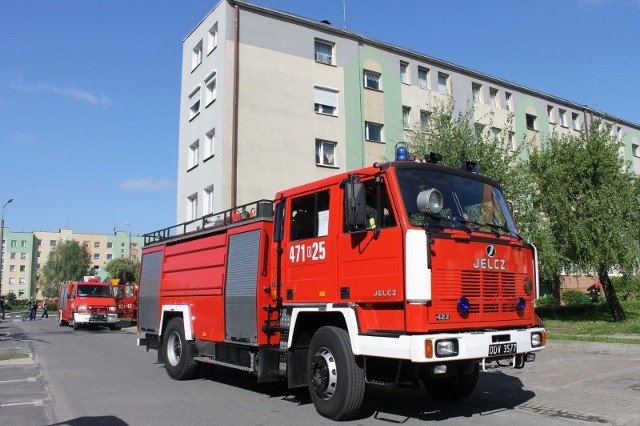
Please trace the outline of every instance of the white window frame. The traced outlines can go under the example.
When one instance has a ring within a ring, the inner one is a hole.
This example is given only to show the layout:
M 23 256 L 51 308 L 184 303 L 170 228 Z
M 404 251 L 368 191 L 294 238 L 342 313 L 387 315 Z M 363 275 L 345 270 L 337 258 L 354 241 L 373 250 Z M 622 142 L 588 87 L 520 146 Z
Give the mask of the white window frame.
M 207 39 L 207 55 L 209 54 L 217 47 L 218 43 L 218 22 L 215 22 L 213 26 L 209 29 Z
M 195 142 L 190 145 L 189 144 L 187 170 L 190 170 L 197 166 L 199 161 L 199 140 L 196 140 Z
M 424 67 L 419 66 L 418 69 L 418 84 L 419 88 L 425 89 L 429 89 L 429 69 Z
M 403 128 L 406 129 L 410 129 L 411 127 L 411 123 L 410 116 L 411 108 L 407 106 L 403 106 L 402 109 L 402 116 Z
M 566 110 L 558 108 L 558 124 L 563 127 L 567 127 L 566 116 Z
M 410 84 L 409 77 L 409 63 L 404 61 L 400 61 L 400 77 L 401 83 L 406 84 Z
M 217 96 L 217 74 L 214 69 L 204 80 L 205 92 L 205 97 L 204 102 L 206 107 L 215 101 Z
M 214 205 L 214 185 L 211 185 L 203 189 L 203 216 L 208 214 L 213 213 Z
M 195 193 L 187 197 L 187 220 L 192 220 L 197 219 L 198 215 L 198 195 L 199 194 Z
M 371 122 L 365 121 L 365 139 L 368 141 L 382 143 L 384 142 L 384 135 L 383 130 L 384 126 L 382 124 Z M 379 138 L 375 138 L 375 133 L 379 133 Z M 374 135 L 372 135 L 372 130 L 375 130 Z
M 573 129 L 577 131 L 581 130 L 579 129 L 581 128 L 579 119 L 580 115 L 577 113 L 572 113 L 572 119 Z
M 554 107 L 551 105 L 547 105 L 547 110 L 549 123 L 554 124 L 556 122 L 554 114 Z
M 199 115 L 200 111 L 200 86 L 198 86 L 188 95 L 189 115 L 189 121 L 193 120 L 195 117 Z
M 476 103 L 482 103 L 482 84 L 474 82 L 472 82 L 472 98 L 475 104 Z
M 314 111 L 319 114 L 337 116 L 338 114 L 338 90 L 328 87 L 318 85 L 314 85 Z
M 334 65 L 335 51 L 335 43 L 320 39 L 314 39 L 314 57 L 316 62 L 328 65 Z M 319 47 L 329 48 L 330 53 L 325 52 L 328 49 L 319 49 Z
M 528 130 L 537 131 L 537 116 L 536 116 L 532 114 L 525 114 L 525 124 Z M 529 117 L 531 117 L 532 122 L 532 126 L 530 128 L 529 123 Z
M 499 99 L 499 89 L 490 86 L 489 91 L 490 101 L 490 105 L 495 108 L 500 108 Z
M 420 110 L 420 126 L 421 130 L 425 130 L 429 128 L 431 117 L 431 112 L 426 110 Z
M 205 134 L 205 140 L 203 156 L 204 155 L 203 161 L 208 159 L 214 156 L 215 152 L 215 132 L 217 131 L 213 128 Z
M 444 95 L 448 95 L 449 93 L 449 75 L 447 74 L 442 72 L 438 72 L 438 92 Z
M 192 69 L 190 70 L 194 71 L 202 62 L 203 56 L 203 40 L 200 40 L 195 46 L 192 51 Z
M 510 92 L 506 92 L 505 90 L 505 110 L 510 111 L 514 110 L 513 109 L 512 100 L 512 93 Z
M 515 152 L 517 149 L 517 140 L 516 140 L 514 132 L 510 131 L 509 131 L 507 135 L 509 147 L 512 152 Z
M 337 142 L 333 141 L 326 140 L 320 139 L 316 139 L 315 144 L 315 148 L 316 166 L 331 167 L 338 167 L 336 155 Z
M 364 70 L 363 75 L 363 86 L 368 89 L 380 91 L 382 90 L 381 81 L 381 74 L 373 71 Z

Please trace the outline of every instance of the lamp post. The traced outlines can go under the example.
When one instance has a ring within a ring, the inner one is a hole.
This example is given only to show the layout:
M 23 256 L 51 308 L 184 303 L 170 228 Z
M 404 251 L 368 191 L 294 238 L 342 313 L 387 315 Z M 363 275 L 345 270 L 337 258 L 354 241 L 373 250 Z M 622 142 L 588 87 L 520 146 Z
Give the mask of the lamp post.
M 128 228 L 129 228 L 128 237 L 128 257 L 130 261 L 131 259 L 131 226 L 130 222 L 127 222 Z
M 4 228 L 4 208 L 14 200 L 11 198 L 6 202 L 5 202 L 2 208 L 2 212 L 0 222 L 0 297 L 2 294 L 2 278 L 3 266 L 4 252 L 3 248 Z

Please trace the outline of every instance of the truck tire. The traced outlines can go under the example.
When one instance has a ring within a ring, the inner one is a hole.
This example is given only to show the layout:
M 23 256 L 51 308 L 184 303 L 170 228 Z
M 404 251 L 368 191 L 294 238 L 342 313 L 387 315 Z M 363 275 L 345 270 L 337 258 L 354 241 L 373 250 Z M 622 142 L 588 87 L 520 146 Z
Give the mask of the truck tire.
M 58 325 L 62 327 L 68 325 L 68 322 L 62 319 L 62 313 L 60 310 L 58 313 Z
M 477 383 L 479 372 L 479 367 L 477 363 L 474 363 L 471 374 L 465 374 L 460 370 L 454 377 L 439 378 L 424 378 L 423 383 L 428 393 L 433 397 L 439 399 L 451 401 L 456 401 L 467 397 L 472 393 Z
M 79 329 L 79 325 L 75 319 L 75 313 L 72 313 L 72 326 L 73 330 L 77 330 Z
M 169 376 L 176 380 L 186 380 L 194 378 L 198 371 L 198 365 L 194 358 L 197 356 L 197 350 L 194 343 L 186 340 L 184 333 L 184 323 L 182 318 L 173 318 L 167 325 L 162 342 L 161 350 L 165 368 Z
M 332 326 L 323 326 L 313 336 L 310 343 L 307 365 L 307 374 L 308 386 L 311 398 L 318 413 L 327 418 L 334 420 L 342 420 L 355 416 L 360 409 L 364 398 L 365 384 L 364 369 L 353 354 L 348 333 L 343 329 Z

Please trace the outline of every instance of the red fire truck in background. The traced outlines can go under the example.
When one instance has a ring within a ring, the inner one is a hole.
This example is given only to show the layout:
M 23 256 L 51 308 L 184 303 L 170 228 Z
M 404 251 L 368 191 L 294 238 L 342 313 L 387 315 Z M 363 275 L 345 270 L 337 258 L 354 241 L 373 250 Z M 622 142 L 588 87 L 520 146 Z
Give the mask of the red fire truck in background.
M 424 161 L 394 161 L 338 175 L 277 193 L 274 201 L 262 200 L 145 235 L 139 295 L 138 344 L 156 350 L 170 377 L 180 380 L 195 377 L 202 362 L 242 370 L 256 375 L 259 382 L 285 380 L 290 388 L 307 386 L 316 410 L 330 420 L 353 417 L 361 407 L 366 385 L 422 384 L 431 396 L 455 401 L 470 395 L 482 369 L 506 366 L 521 368 L 546 346 L 546 333 L 533 307 L 539 291 L 536 248 L 520 238 L 499 184 L 474 172 L 472 162 L 457 170 L 432 163 L 433 155 Z
M 128 283 L 124 284 L 117 284 L 113 286 L 114 296 L 117 302 L 117 310 L 119 318 L 136 320 L 137 316 L 137 309 L 138 287 L 137 283 Z
M 62 283 L 59 290 L 58 322 L 61 327 L 70 323 L 75 331 L 81 326 L 98 326 L 103 325 L 115 330 L 118 317 L 116 304 L 111 285 L 101 282 L 98 277 L 84 277 L 83 281 L 70 281 Z

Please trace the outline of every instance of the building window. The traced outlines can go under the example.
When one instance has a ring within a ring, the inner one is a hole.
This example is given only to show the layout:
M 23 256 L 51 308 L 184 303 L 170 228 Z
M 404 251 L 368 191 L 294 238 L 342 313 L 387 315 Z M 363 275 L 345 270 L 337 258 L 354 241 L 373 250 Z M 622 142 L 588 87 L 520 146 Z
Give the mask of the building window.
M 10 259 L 16 259 L 16 254 L 17 253 L 14 252 L 10 253 Z
M 430 112 L 425 110 L 421 110 L 420 113 L 420 125 L 422 130 L 424 131 L 428 129 L 429 127 L 430 120 L 431 114 Z
M 187 197 L 187 210 L 188 220 L 193 220 L 197 218 L 198 216 L 198 197 L 197 193 L 195 194 L 190 195 L 192 196 Z
M 400 64 L 400 74 L 401 82 L 405 84 L 409 84 L 409 76 L 408 72 L 409 64 L 401 61 Z
M 505 108 L 507 111 L 511 111 L 513 110 L 512 99 L 512 94 L 509 92 L 505 92 Z
M 22 272 L 25 272 L 26 270 L 26 266 L 24 265 L 20 265 L 19 269 L 21 273 Z
M 83 245 L 82 243 L 83 248 L 89 248 L 89 242 L 87 241 L 83 241 Z
M 93 258 L 95 260 L 99 260 L 100 258 L 100 254 L 98 253 L 94 253 Z
M 57 241 L 55 240 L 50 240 L 49 244 L 51 248 L 52 247 L 56 247 L 57 243 Z
M 547 109 L 549 123 L 555 123 L 554 111 L 554 107 L 548 104 Z
M 37 251 L 37 258 L 40 258 L 42 254 L 40 251 Z
M 640 146 L 637 144 L 632 144 L 632 155 L 635 157 L 639 157 L 640 155 Z
M 15 272 L 15 266 L 17 265 L 9 265 L 9 270 L 10 274 L 11 272 Z
M 214 156 L 215 149 L 214 144 L 215 146 L 215 127 L 208 132 L 206 133 L 205 137 L 204 154 L 204 158 L 205 160 L 213 156 Z
M 107 255 L 106 253 L 106 260 L 109 261 L 113 259 L 113 255 L 112 253 L 108 253 Z
M 94 242 L 94 248 L 100 248 L 101 244 L 100 242 Z
M 500 107 L 498 99 L 498 89 L 494 88 L 489 88 L 490 101 L 490 105 L 493 107 L 498 108 Z
M 318 86 L 314 86 L 314 109 L 316 113 L 331 115 L 337 115 L 338 97 L 338 91 L 330 88 Z
M 21 247 L 25 247 L 27 246 L 27 242 L 26 240 L 22 240 L 21 243 Z
M 316 165 L 323 166 L 328 166 L 333 167 L 337 166 L 335 155 L 336 142 L 329 141 L 323 140 L 316 140 L 315 145 L 315 149 Z
M 364 73 L 364 87 L 371 89 L 377 90 L 381 90 L 381 86 L 380 81 L 381 74 L 370 71 L 365 70 Z
M 20 286 L 24 286 L 26 283 L 26 279 L 24 278 L 19 278 L 19 284 Z
M 449 93 L 448 87 L 449 75 L 444 73 L 439 72 L 438 75 L 438 92 L 445 95 Z
M 199 114 L 200 110 L 200 88 L 199 86 L 192 91 L 188 98 L 189 104 L 189 120 L 191 120 Z
M 205 107 L 212 103 L 216 99 L 217 91 L 216 84 L 217 86 L 217 81 L 216 72 L 214 71 L 206 78 L 204 82 L 205 88 Z
M 11 240 L 10 245 L 10 247 L 17 247 L 17 240 Z
M 566 118 L 566 111 L 562 109 L 559 109 L 558 112 L 559 124 L 564 127 L 567 127 Z
M 425 68 L 421 67 L 418 67 L 418 84 L 420 88 L 424 89 L 428 89 L 428 76 L 429 70 Z
M 580 129 L 579 114 L 575 113 L 572 113 L 572 123 L 573 129 L 579 131 Z
M 207 54 L 209 54 L 217 47 L 218 41 L 218 23 L 216 22 L 209 30 L 207 40 Z
M 207 215 L 208 214 L 213 213 L 214 191 L 214 187 L 215 186 L 211 185 L 207 187 L 206 187 L 203 192 L 203 215 Z
M 472 83 L 472 91 L 473 101 L 476 103 L 482 103 L 482 96 L 481 88 L 482 90 L 482 85 L 477 83 Z
M 515 137 L 514 132 L 508 132 L 507 135 L 509 147 L 511 151 L 516 151 L 517 149 L 517 143 Z
M 42 241 L 41 239 L 37 239 L 36 242 L 36 243 L 38 247 L 42 245 Z
M 22 260 L 26 260 L 27 258 L 27 253 L 21 253 L 20 255 L 20 259 Z
M 492 138 L 496 141 L 500 141 L 501 137 L 501 128 L 491 127 L 491 134 Z
M 107 244 L 107 248 L 113 248 L 113 244 L 112 242 L 108 242 Z
M 410 112 L 411 108 L 409 107 L 403 106 L 402 108 L 402 112 L 403 128 L 405 129 L 409 129 L 410 127 Z
M 189 146 L 188 159 L 188 169 L 192 169 L 194 167 L 198 165 L 199 151 L 199 142 L 198 140 Z
M 617 139 L 620 141 L 622 141 L 624 136 L 622 128 L 623 127 L 617 126 Z
M 373 123 L 369 122 L 365 122 L 365 139 L 368 141 L 383 142 L 383 136 L 382 132 L 383 126 L 382 124 Z
M 329 42 L 323 41 L 316 39 L 315 42 L 315 61 L 321 63 L 330 65 L 334 64 L 334 54 L 333 52 L 334 48 L 334 44 Z
M 532 130 L 536 130 L 536 118 L 538 118 L 534 115 L 528 114 L 526 114 L 526 125 L 527 129 Z
M 199 41 L 199 42 L 194 48 L 192 52 L 192 71 L 196 69 L 202 62 L 203 44 L 202 40 Z
M 14 277 L 10 277 L 9 280 L 9 285 L 15 285 L 15 279 Z

